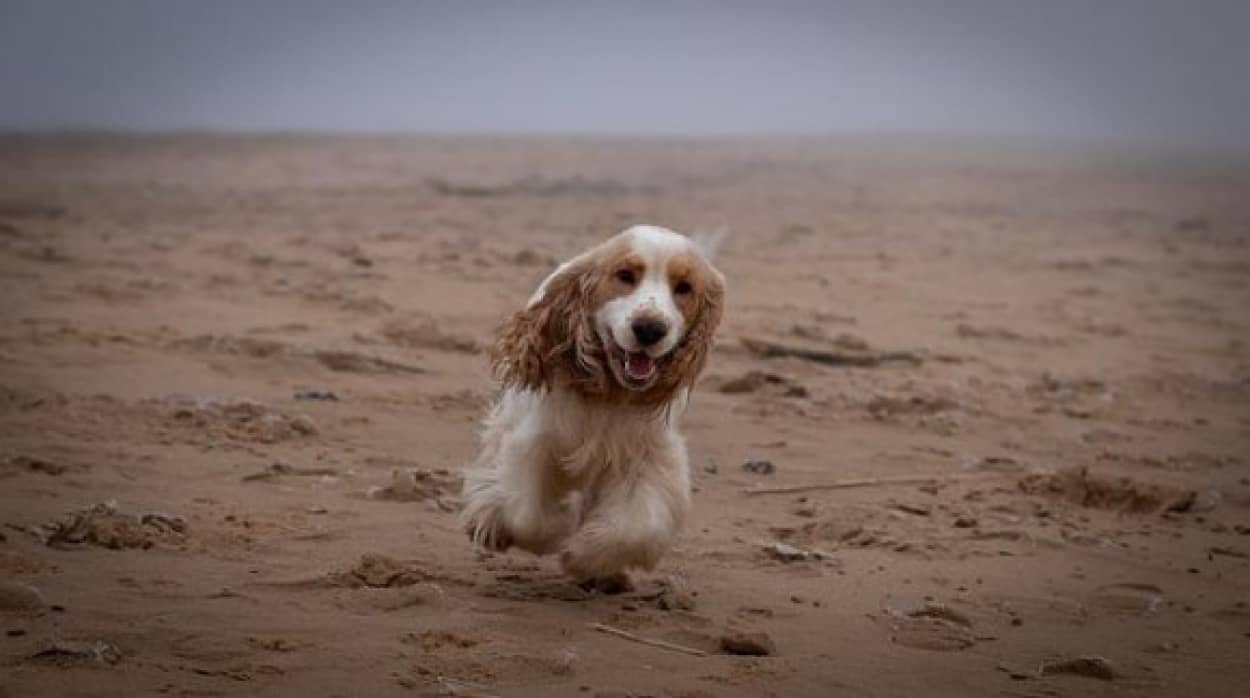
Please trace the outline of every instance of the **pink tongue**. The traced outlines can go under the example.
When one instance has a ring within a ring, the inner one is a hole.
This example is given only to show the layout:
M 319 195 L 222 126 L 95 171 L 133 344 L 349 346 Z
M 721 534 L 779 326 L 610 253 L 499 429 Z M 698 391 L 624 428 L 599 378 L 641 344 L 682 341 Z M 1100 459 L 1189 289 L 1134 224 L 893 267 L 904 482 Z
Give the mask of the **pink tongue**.
M 626 365 L 627 371 L 632 377 L 643 378 L 648 377 L 654 368 L 654 361 L 651 357 L 644 353 L 628 353 Z

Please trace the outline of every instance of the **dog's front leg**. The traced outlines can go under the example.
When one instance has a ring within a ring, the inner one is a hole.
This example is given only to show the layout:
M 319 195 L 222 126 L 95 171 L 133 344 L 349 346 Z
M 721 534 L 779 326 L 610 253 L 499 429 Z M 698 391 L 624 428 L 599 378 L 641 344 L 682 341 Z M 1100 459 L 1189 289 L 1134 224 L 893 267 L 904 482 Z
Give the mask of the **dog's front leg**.
M 523 431 L 505 434 L 496 448 L 485 450 L 482 461 L 466 471 L 462 519 L 466 532 L 474 542 L 490 550 L 502 551 L 514 546 L 539 554 L 554 552 L 560 541 L 570 534 L 578 518 L 578 505 L 566 496 L 560 473 L 539 435 Z
M 651 570 L 671 545 L 684 520 L 690 504 L 689 482 L 684 467 L 662 469 L 651 467 L 643 469 L 629 481 L 613 483 L 612 487 L 599 493 L 578 531 L 567 541 L 561 554 L 561 563 L 566 573 L 579 580 L 603 579 L 618 576 L 633 568 Z

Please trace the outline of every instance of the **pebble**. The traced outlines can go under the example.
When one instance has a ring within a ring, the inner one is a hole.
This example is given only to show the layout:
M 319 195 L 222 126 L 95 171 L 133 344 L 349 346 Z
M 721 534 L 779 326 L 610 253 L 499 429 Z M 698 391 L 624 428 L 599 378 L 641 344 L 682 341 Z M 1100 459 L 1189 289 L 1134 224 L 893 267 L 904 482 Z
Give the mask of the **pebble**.
M 1027 671 L 1009 665 L 1005 663 L 999 663 L 996 667 L 996 669 L 1005 673 L 1013 680 L 1026 680 L 1036 678 L 1035 675 Z
M 297 415 L 289 420 L 290 427 L 299 433 L 307 435 L 314 435 L 318 433 L 318 429 L 312 418 L 306 415 Z
M 46 603 L 41 593 L 33 587 L 18 582 L 6 581 L 0 581 L 0 611 L 19 612 L 30 612 L 44 610 Z
M 318 401 L 339 401 L 338 396 L 333 392 L 328 390 L 310 389 L 296 390 L 294 394 L 293 398 L 297 400 Z
M 745 632 L 736 631 L 727 633 L 721 637 L 721 649 L 730 654 L 748 656 L 769 656 L 775 654 L 776 650 L 774 643 L 766 633 L 760 632 Z
M 904 503 L 895 504 L 895 508 L 900 511 L 917 516 L 930 516 L 931 512 L 931 508 L 925 505 L 920 505 Z
M 657 601 L 657 605 L 661 610 L 674 611 L 672 610 L 690 611 L 694 610 L 696 606 L 695 600 L 691 594 L 683 590 L 670 589 L 660 596 Z
M 1057 660 L 1043 663 L 1040 669 L 1040 674 L 1045 675 L 1065 674 L 1081 676 L 1108 681 L 1117 679 L 1120 675 L 1105 658 L 1091 655 L 1067 659 Z
M 745 471 L 761 475 L 771 475 L 776 471 L 776 467 L 771 461 L 764 459 L 747 459 L 741 467 Z
M 813 555 L 809 552 L 784 543 L 777 542 L 769 544 L 763 546 L 763 550 L 773 558 L 785 562 L 800 561 L 809 559 Z

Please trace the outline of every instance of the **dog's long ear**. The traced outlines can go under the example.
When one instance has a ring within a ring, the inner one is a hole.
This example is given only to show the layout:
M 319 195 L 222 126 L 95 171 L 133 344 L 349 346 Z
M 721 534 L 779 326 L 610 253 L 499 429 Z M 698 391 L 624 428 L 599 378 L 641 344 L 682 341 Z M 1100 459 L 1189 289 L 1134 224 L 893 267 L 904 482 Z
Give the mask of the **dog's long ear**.
M 690 238 L 704 259 L 710 263 L 714 262 L 729 237 L 729 230 L 727 226 L 722 225 L 712 229 L 696 231 Z
M 503 385 L 535 389 L 550 388 L 563 363 L 576 362 L 580 345 L 588 341 L 585 328 L 589 325 L 585 304 L 590 290 L 592 265 L 589 255 L 583 255 L 563 264 L 545 279 L 531 298 L 526 308 L 514 314 L 501 328 L 492 351 L 492 366 Z
M 701 292 L 699 313 L 683 340 L 683 345 L 676 357 L 676 362 L 673 368 L 682 386 L 692 387 L 703 369 L 712 346 L 715 332 L 719 325 L 723 314 L 725 293 L 725 283 L 723 275 L 705 260 L 704 279 Z

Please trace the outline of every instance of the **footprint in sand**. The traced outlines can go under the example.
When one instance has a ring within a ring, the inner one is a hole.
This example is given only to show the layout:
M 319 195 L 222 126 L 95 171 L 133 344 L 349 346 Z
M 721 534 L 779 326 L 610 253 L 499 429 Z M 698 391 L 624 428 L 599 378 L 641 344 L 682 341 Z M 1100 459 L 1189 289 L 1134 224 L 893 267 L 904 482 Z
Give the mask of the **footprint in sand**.
M 1127 582 L 1107 585 L 1098 588 L 1091 594 L 1090 607 L 1115 615 L 1143 615 L 1155 612 L 1163 601 L 1163 591 L 1153 584 Z
M 882 619 L 887 621 L 891 642 L 911 648 L 935 651 L 957 651 L 967 649 L 976 643 L 977 637 L 973 632 L 971 620 L 964 614 L 941 604 L 931 604 L 905 613 L 890 612 Z

